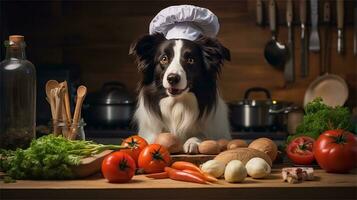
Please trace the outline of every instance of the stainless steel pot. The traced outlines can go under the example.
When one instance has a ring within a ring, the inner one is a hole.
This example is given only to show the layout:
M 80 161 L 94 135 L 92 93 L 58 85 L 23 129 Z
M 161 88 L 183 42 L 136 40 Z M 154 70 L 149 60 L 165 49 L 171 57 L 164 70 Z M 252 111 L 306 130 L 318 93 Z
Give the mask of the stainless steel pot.
M 231 102 L 229 103 L 230 111 L 230 118 L 231 124 L 236 128 L 241 129 L 254 128 L 252 129 L 263 128 L 268 128 L 283 129 L 285 125 L 285 115 L 289 110 L 289 106 L 293 103 L 272 100 L 270 93 L 267 89 L 258 87 L 253 87 L 255 88 L 250 88 L 245 92 L 243 100 Z M 253 92 L 261 92 L 265 93 L 267 100 L 259 100 L 249 99 L 249 95 Z
M 101 90 L 97 92 L 88 95 L 86 105 L 84 109 L 84 114 L 85 118 L 89 125 L 98 126 L 123 127 L 128 126 L 131 121 L 134 112 L 135 106 L 134 98 L 132 96 L 127 90 L 125 85 L 119 82 L 108 82 L 103 85 Z

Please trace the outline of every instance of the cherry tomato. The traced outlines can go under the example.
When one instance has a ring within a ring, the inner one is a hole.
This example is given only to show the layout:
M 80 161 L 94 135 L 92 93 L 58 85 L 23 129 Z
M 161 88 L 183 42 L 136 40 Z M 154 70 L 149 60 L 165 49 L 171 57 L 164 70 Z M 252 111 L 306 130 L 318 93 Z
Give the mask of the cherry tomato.
M 288 158 L 294 163 L 297 164 L 303 165 L 307 165 L 311 164 L 314 160 L 313 150 L 314 140 L 315 139 L 305 136 L 300 136 L 291 141 L 288 145 L 286 150 Z
M 110 182 L 113 183 L 122 183 L 127 182 L 133 178 L 136 168 L 135 162 L 131 156 L 125 153 L 119 151 L 117 152 L 111 153 L 110 155 L 106 156 L 102 163 L 102 168 L 101 168 L 103 176 Z
M 316 159 L 321 168 L 325 169 L 328 172 L 345 173 L 354 168 L 357 160 L 357 141 L 356 136 L 351 133 L 347 131 L 341 130 L 328 130 L 320 135 L 318 139 L 316 140 L 313 151 Z
M 150 145 L 149 145 L 140 153 L 138 161 L 138 167 L 143 169 L 145 173 L 154 173 L 163 172 L 165 167 L 169 166 L 171 159 L 169 151 L 164 147 L 158 144 L 152 144 Z
M 140 154 L 140 153 L 148 144 L 146 140 L 139 136 L 135 135 L 125 139 L 122 143 L 122 147 L 123 146 L 129 147 L 129 149 L 125 149 L 121 150 L 121 151 L 126 153 L 130 155 L 135 161 L 136 164 L 138 164 L 138 158 Z

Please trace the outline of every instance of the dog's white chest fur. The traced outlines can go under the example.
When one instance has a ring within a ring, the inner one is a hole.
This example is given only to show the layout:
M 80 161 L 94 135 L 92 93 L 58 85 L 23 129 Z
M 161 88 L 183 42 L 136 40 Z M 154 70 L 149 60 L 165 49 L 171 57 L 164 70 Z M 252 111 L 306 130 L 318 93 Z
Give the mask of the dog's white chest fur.
M 168 131 L 176 135 L 182 139 L 187 139 L 192 136 L 195 136 L 199 130 L 201 130 L 200 124 L 197 119 L 198 119 L 199 110 L 197 100 L 193 93 L 186 93 L 178 98 L 167 97 L 160 100 L 160 108 L 162 116 L 163 121 L 166 127 L 164 128 Z

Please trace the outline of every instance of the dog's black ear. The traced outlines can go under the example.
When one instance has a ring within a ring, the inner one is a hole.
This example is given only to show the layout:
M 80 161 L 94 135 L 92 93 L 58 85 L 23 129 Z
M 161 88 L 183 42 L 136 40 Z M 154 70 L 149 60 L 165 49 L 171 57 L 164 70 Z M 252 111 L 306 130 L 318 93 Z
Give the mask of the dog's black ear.
M 149 35 L 145 35 L 141 37 L 132 43 L 129 50 L 129 55 L 135 55 L 137 60 L 139 71 L 145 71 L 152 63 L 153 65 L 154 58 L 157 48 L 161 42 L 165 41 L 166 39 L 162 33 L 154 33 L 156 34 Z
M 219 73 L 221 65 L 223 64 L 224 60 L 226 60 L 230 61 L 230 51 L 220 43 L 217 39 L 208 37 L 201 35 L 194 41 L 197 43 L 201 46 L 203 54 L 203 56 L 208 66 L 209 70 L 213 70 Z

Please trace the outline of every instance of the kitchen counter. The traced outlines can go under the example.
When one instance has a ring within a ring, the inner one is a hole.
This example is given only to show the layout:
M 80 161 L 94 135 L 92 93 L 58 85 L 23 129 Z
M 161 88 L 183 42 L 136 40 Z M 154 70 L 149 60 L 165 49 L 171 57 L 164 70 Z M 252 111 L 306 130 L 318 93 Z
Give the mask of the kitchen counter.
M 58 181 L 19 181 L 7 184 L 0 182 L 0 199 L 186 199 L 270 199 L 357 199 L 357 173 L 343 174 L 330 174 L 326 173 L 322 170 L 315 170 L 315 180 L 296 184 L 290 184 L 282 181 L 280 174 L 281 168 L 274 168 L 269 178 L 261 180 L 248 178 L 242 183 L 234 184 L 230 184 L 221 179 L 217 184 L 204 185 L 170 180 L 168 179 L 154 180 L 147 178 L 143 175 L 134 176 L 131 182 L 123 184 L 111 184 L 106 182 L 99 174 L 84 180 Z

